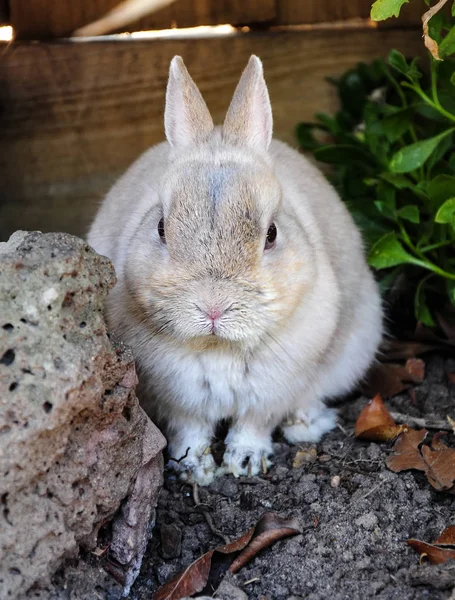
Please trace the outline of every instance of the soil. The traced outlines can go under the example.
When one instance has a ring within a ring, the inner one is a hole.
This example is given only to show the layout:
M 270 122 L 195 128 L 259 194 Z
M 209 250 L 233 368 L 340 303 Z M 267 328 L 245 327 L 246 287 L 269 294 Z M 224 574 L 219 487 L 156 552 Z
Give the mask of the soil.
M 237 480 L 232 476 L 225 476 L 206 488 L 199 488 L 199 500 L 210 507 L 214 523 L 228 538 L 234 539 L 253 525 L 266 510 L 298 518 L 303 530 L 303 534 L 280 541 L 264 551 L 229 581 L 230 597 L 257 599 L 283 600 L 298 597 L 308 600 L 380 598 L 384 600 L 446 599 L 450 597 L 450 589 L 455 587 L 455 565 L 420 568 L 418 555 L 405 543 L 409 537 L 432 541 L 448 526 L 455 523 L 455 495 L 433 491 L 423 474 L 415 471 L 395 474 L 386 468 L 385 459 L 391 451 L 391 445 L 362 442 L 352 438 L 354 423 L 366 399 L 360 398 L 340 406 L 340 423 L 342 427 L 325 436 L 321 443 L 292 446 L 278 439 L 274 446 L 275 454 L 274 465 L 265 476 Z M 209 529 L 202 512 L 195 506 L 191 487 L 167 477 L 159 501 L 156 532 L 144 560 L 142 572 L 130 596 L 134 600 L 149 600 L 152 591 L 208 550 L 224 542 Z M 448 381 L 447 374 L 455 372 L 455 361 L 436 357 L 426 361 L 426 377 L 423 384 L 396 397 L 386 404 L 392 410 L 417 417 L 445 419 L 448 413 L 455 417 L 455 386 Z M 315 461 L 293 469 L 292 462 L 299 448 L 316 451 Z M 444 441 L 455 446 L 455 435 L 448 435 Z M 338 487 L 332 487 L 334 475 L 340 477 Z
M 236 575 L 228 577 L 215 597 L 231 600 L 239 599 L 266 600 L 362 600 L 370 598 L 385 600 L 455 599 L 455 562 L 437 566 L 419 564 L 419 556 L 405 543 L 410 537 L 432 542 L 447 526 L 455 524 L 455 495 L 434 491 L 422 473 L 412 471 L 395 474 L 387 469 L 384 461 L 391 451 L 391 445 L 363 442 L 353 438 L 354 423 L 366 400 L 363 396 L 340 405 L 340 426 L 317 444 L 290 445 L 278 438 L 274 445 L 275 455 L 273 467 L 264 476 L 236 479 L 232 476 L 225 476 L 206 488 L 199 488 L 199 500 L 210 509 L 215 526 L 232 540 L 254 525 L 265 511 L 299 519 L 303 533 L 280 541 L 262 552 Z M 160 497 L 155 530 L 144 560 L 141 573 L 129 596 L 130 600 L 149 600 L 157 588 L 201 555 L 223 542 L 208 526 L 200 507 L 195 506 L 192 487 L 177 481 L 167 473 Z M 426 360 L 425 382 L 385 403 L 391 410 L 416 417 L 444 420 L 448 413 L 455 418 L 455 386 L 448 377 L 448 373 L 455 373 L 455 359 L 437 356 Z M 98 586 L 97 598 L 119 599 L 119 589 L 102 584 Z M 291 466 L 299 448 L 307 451 L 308 462 L 299 467 Z M 444 439 L 448 445 L 455 447 L 455 435 L 449 433 Z

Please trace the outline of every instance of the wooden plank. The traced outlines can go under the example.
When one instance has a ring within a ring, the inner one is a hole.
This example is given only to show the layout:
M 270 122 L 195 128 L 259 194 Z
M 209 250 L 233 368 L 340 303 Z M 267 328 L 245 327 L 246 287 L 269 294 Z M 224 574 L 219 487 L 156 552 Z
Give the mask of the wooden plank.
M 11 18 L 17 39 L 40 39 L 69 36 L 72 31 L 101 17 L 118 4 L 120 0 L 10 0 Z M 231 24 L 236 25 L 252 22 L 260 22 L 271 21 L 276 15 L 275 0 L 176 0 L 173 4 L 129 26 L 127 31 L 135 31 L 176 27 L 191 27 L 201 25 Z
M 335 90 L 324 80 L 327 75 L 335 76 L 357 63 L 386 55 L 392 46 L 413 56 L 424 51 L 419 31 L 334 30 L 330 32 L 276 33 L 252 34 L 187 40 L 33 44 L 15 43 L 3 48 L 0 64 L 0 182 L 0 240 L 16 229 L 62 230 L 84 235 L 100 200 L 116 177 L 145 149 L 163 139 L 163 106 L 169 61 L 176 53 L 182 56 L 205 98 L 216 122 L 222 121 L 241 72 L 252 52 L 262 57 L 274 111 L 275 135 L 295 145 L 294 126 L 301 120 L 310 120 L 316 111 L 333 111 L 336 107 Z
M 373 0 L 277 0 L 277 24 L 286 25 L 293 25 L 340 21 L 358 18 L 369 18 L 371 7 Z M 428 8 L 423 0 L 413 0 L 402 7 L 399 19 L 393 18 L 383 22 L 382 26 L 393 27 L 407 25 L 421 25 L 421 16 Z
M 9 24 L 9 11 L 8 0 L 0 0 L 0 26 Z

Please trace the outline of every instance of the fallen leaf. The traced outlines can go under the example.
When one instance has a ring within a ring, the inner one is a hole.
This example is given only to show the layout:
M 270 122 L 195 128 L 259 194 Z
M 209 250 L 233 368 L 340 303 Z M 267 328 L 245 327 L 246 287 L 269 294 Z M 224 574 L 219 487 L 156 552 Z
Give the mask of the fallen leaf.
M 423 382 L 425 373 L 425 364 L 423 360 L 416 358 L 409 358 L 406 362 L 405 367 L 406 371 L 414 378 L 414 382 L 419 383 Z
M 400 436 L 393 447 L 394 454 L 388 457 L 386 463 L 389 469 L 395 472 L 412 469 L 425 470 L 426 468 L 425 462 L 419 451 L 419 447 L 428 433 L 426 429 L 418 430 L 409 429 L 408 431 Z
M 212 571 L 216 570 L 216 577 L 218 584 L 228 569 L 235 573 L 261 550 L 281 538 L 302 532 L 297 519 L 286 519 L 272 513 L 265 513 L 256 526 L 246 532 L 236 540 L 228 544 L 216 548 L 204 554 L 191 564 L 182 572 L 165 584 L 153 595 L 152 600 L 179 600 L 193 595 L 206 589 L 211 578 Z M 213 584 L 210 591 L 216 591 L 217 584 Z M 217 557 L 220 564 L 215 565 Z
M 381 344 L 380 353 L 383 358 L 387 360 L 398 360 L 412 358 L 444 347 L 444 345 L 438 337 L 436 339 L 438 343 L 430 344 L 423 341 L 410 341 L 386 340 Z
M 431 544 L 415 539 L 409 539 L 407 542 L 410 546 L 420 554 L 420 559 L 427 558 L 433 564 L 441 564 L 449 560 L 454 559 L 455 561 L 455 526 L 450 526 L 444 530 L 438 538 Z
M 455 546 L 455 524 L 454 526 L 450 526 L 444 530 L 440 536 L 433 543 L 442 546 L 448 545 L 451 546 Z
M 269 546 L 279 539 L 300 533 L 301 531 L 300 525 L 296 519 L 285 519 L 273 513 L 266 513 L 256 527 L 252 540 L 232 563 L 229 570 L 234 574 L 240 570 L 244 565 L 263 549 Z
M 455 550 L 453 549 L 441 548 L 433 544 L 431 544 L 418 540 L 414 539 L 410 539 L 406 542 L 421 555 L 421 559 L 426 558 L 433 564 L 441 564 L 451 559 L 455 559 Z
M 451 373 L 446 374 L 448 375 L 449 382 L 455 385 L 455 372 Z
M 411 385 L 421 383 L 424 378 L 424 363 L 421 359 L 415 358 L 409 358 L 404 366 L 393 363 L 387 363 L 377 364 L 372 367 L 368 374 L 366 384 L 362 390 L 369 395 L 379 394 L 385 397 L 392 397 L 409 388 Z
M 382 399 L 378 393 L 373 399 L 368 402 L 361 412 L 355 424 L 355 437 L 372 441 L 392 441 L 401 433 L 407 430 L 407 425 L 397 425 L 391 416 Z
M 293 460 L 292 465 L 293 468 L 299 468 L 305 464 L 311 464 L 316 460 L 317 456 L 317 452 L 315 448 L 311 448 L 307 450 L 299 449 L 296 454 Z
M 423 445 L 419 448 L 428 433 L 425 429 L 417 431 L 411 429 L 403 433 L 394 445 L 394 454 L 388 457 L 386 463 L 389 469 L 395 472 L 412 469 L 420 470 L 425 473 L 432 487 L 439 491 L 452 491 L 455 480 L 455 450 L 446 446 L 440 439 L 440 434 L 436 434 L 433 439 L 431 446 Z
M 428 466 L 426 473 L 428 479 L 431 485 L 437 490 L 441 491 L 450 489 L 455 481 L 455 450 L 446 446 L 439 438 L 440 434 L 436 434 L 433 439 L 431 446 L 423 445 L 421 449 L 422 454 Z

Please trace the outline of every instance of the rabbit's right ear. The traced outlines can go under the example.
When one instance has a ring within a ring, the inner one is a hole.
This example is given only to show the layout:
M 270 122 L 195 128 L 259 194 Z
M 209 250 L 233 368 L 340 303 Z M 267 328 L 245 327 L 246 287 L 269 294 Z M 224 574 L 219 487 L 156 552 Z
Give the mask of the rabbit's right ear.
M 166 94 L 166 103 L 164 119 L 166 138 L 172 147 L 188 147 L 208 138 L 213 129 L 213 122 L 206 104 L 199 90 L 189 74 L 181 57 L 175 55 L 170 64 L 169 77 Z

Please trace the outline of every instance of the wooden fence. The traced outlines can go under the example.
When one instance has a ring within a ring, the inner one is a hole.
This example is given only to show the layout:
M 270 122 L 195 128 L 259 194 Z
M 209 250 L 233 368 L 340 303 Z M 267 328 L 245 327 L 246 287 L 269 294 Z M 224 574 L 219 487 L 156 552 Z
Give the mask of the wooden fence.
M 15 229 L 61 230 L 83 235 L 101 199 L 115 179 L 145 148 L 163 139 L 164 96 L 169 60 L 176 54 L 181 54 L 207 102 L 216 123 L 222 121 L 238 78 L 250 55 L 254 53 L 262 58 L 273 106 L 276 136 L 295 145 L 294 126 L 301 120 L 311 120 L 314 112 L 335 110 L 336 102 L 333 89 L 325 80 L 326 76 L 335 76 L 357 63 L 386 55 L 393 46 L 410 56 L 424 52 L 418 24 L 419 10 L 415 3 L 393 27 L 376 29 L 361 23 L 333 27 L 333 22 L 368 16 L 370 2 L 362 0 L 177 0 L 173 5 L 132 27 L 149 28 L 224 23 L 247 25 L 251 31 L 228 36 L 216 35 L 209 38 L 142 40 L 129 39 L 89 42 L 73 42 L 43 39 L 64 35 L 98 17 L 115 4 L 118 0 L 8 0 L 0 0 L 0 15 L 8 16 L 19 39 L 42 39 L 37 42 L 17 41 L 0 47 L 0 239 L 4 239 Z M 332 21 L 313 29 L 289 27 Z

